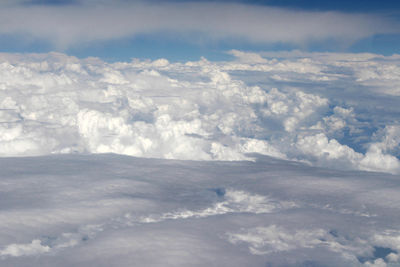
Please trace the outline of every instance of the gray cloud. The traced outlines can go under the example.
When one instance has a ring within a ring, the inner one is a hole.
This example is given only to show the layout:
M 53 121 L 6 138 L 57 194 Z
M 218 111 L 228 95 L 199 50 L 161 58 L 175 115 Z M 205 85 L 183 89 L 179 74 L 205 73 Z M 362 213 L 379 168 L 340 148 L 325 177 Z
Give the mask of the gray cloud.
M 0 158 L 0 180 L 1 184 L 0 221 L 0 253 L 0 266 L 222 266 L 387 266 L 398 266 L 400 261 L 400 229 L 398 225 L 400 208 L 399 177 L 385 174 L 337 171 L 310 167 L 302 164 L 262 157 L 256 162 L 224 162 L 172 161 L 110 155 L 55 155 L 43 157 Z
M 90 1 L 67 5 L 40 5 L 12 4 L 8 2 L 3 3 L 0 12 L 1 21 L 0 26 L 0 34 L 18 34 L 48 41 L 59 48 L 65 48 L 87 42 L 117 39 L 143 34 L 171 33 L 189 37 L 188 33 L 199 33 L 205 36 L 207 40 L 237 39 L 261 43 L 286 42 L 304 46 L 311 41 L 333 40 L 347 44 L 375 34 L 396 32 L 398 27 L 383 17 L 368 14 L 352 14 L 336 12 L 315 12 L 299 11 L 261 6 L 226 3 L 179 3 L 173 2 L 157 3 L 130 2 L 122 1 L 112 2 L 106 1 L 96 2 Z

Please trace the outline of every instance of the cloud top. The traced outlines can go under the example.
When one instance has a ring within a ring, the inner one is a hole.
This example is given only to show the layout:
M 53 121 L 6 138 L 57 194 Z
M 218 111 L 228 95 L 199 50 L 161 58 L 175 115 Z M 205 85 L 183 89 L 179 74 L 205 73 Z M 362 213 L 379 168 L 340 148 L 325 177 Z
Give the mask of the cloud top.
M 0 84 L 0 156 L 44 155 L 54 153 L 115 153 L 141 157 L 165 158 L 191 160 L 241 160 L 250 159 L 248 153 L 258 153 L 280 158 L 303 161 L 316 165 L 344 169 L 356 169 L 396 173 L 400 172 L 399 149 L 398 151 L 400 126 L 393 114 L 398 112 L 397 99 L 400 93 L 394 85 L 398 79 L 398 57 L 368 56 L 347 54 L 307 54 L 304 58 L 269 59 L 257 54 L 232 51 L 239 59 L 229 62 L 210 62 L 204 59 L 196 62 L 171 63 L 164 59 L 111 64 L 92 58 L 82 60 L 61 54 L 23 55 L 1 54 L 0 74 L 3 78 Z

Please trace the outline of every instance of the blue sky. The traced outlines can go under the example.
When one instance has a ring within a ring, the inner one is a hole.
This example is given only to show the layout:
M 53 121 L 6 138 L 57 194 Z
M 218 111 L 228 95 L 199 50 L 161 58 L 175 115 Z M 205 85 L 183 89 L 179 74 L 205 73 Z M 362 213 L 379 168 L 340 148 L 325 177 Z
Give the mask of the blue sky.
M 399 53 L 400 41 L 400 3 L 396 1 L 346 1 L 282 0 L 226 1 L 134 1 L 120 0 L 116 1 L 102 0 L 21 0 L 2 2 L 3 22 L 0 26 L 0 52 L 42 52 L 57 51 L 80 57 L 96 56 L 108 61 L 126 61 L 133 57 L 154 59 L 162 57 L 174 61 L 196 60 L 203 56 L 211 60 L 221 60 L 231 58 L 224 52 L 234 49 L 249 51 L 268 51 L 289 50 L 347 52 L 369 52 L 387 55 Z

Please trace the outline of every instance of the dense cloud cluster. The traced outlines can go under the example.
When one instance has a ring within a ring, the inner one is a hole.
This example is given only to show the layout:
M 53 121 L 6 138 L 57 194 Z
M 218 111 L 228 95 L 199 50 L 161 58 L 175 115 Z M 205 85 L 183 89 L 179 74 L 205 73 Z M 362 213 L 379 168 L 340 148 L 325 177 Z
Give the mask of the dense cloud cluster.
M 0 74 L 3 78 L 0 82 L 0 156 L 22 156 L 58 153 L 115 153 L 141 157 L 200 160 L 236 160 L 251 159 L 250 153 L 258 153 L 280 158 L 302 161 L 317 165 L 343 169 L 356 169 L 397 173 L 400 169 L 399 155 L 400 131 L 398 99 L 400 94 L 400 59 L 396 56 L 386 57 L 369 54 L 307 54 L 296 52 L 270 55 L 230 51 L 237 59 L 227 62 L 210 62 L 205 59 L 195 62 L 171 63 L 164 59 L 152 61 L 139 61 L 107 63 L 95 58 L 82 59 L 54 53 L 37 55 L 1 54 Z

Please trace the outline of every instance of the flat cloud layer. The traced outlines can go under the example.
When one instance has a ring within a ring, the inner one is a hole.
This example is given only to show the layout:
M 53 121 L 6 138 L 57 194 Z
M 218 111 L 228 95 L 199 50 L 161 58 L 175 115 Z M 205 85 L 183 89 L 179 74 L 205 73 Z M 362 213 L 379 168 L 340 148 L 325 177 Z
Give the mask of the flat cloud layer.
M 289 43 L 299 45 L 304 45 L 321 41 L 334 41 L 347 45 L 357 40 L 378 34 L 398 33 L 398 24 L 380 15 L 366 14 L 355 14 L 335 12 L 312 12 L 243 4 L 195 2 L 182 3 L 182 2 L 146 3 L 139 1 L 103 1 L 97 3 L 93 1 L 78 1 L 74 4 L 64 5 L 40 5 L 28 4 L 20 1 L 13 4 L 6 2 L 1 5 L 0 14 L 1 19 L 0 28 L 0 34 L 22 36 L 29 41 L 36 40 L 49 42 L 59 50 L 92 42 L 134 37 L 141 34 L 175 34 L 192 41 L 194 36 L 203 35 L 202 40 L 223 40 L 236 39 L 259 43 Z
M 400 125 L 398 120 L 400 95 L 399 78 L 399 56 L 386 57 L 370 54 L 304 54 L 300 53 L 265 55 L 231 51 L 237 60 L 226 62 L 210 62 L 204 59 L 196 62 L 171 63 L 166 60 L 122 62 L 110 64 L 94 58 L 82 59 L 54 53 L 35 55 L 1 54 L 0 74 L 2 78 L 0 85 L 0 155 L 4 157 L 54 154 L 61 153 L 115 153 L 141 157 L 199 160 L 238 160 L 251 159 L 250 153 L 258 153 L 284 159 L 289 159 L 332 168 L 377 171 L 400 173 L 399 155 Z
M 55 155 L 42 157 L 0 158 L 0 262 L 2 266 L 230 266 L 398 266 L 400 262 L 400 202 L 398 177 L 388 174 L 351 171 L 347 172 L 310 167 L 300 163 L 259 156 L 256 162 L 215 162 L 133 158 L 124 155 Z

